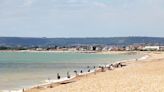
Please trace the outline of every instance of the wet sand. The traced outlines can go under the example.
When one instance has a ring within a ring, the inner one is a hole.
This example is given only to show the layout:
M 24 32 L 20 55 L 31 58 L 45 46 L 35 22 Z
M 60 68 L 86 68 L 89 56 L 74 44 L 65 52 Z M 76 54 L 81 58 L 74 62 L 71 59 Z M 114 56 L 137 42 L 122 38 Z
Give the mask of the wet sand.
M 61 83 L 52 85 L 52 88 L 43 88 L 37 89 L 39 88 L 34 88 L 30 90 L 26 91 L 27 92 L 111 92 L 109 91 L 116 92 L 164 92 L 164 52 L 153 52 L 149 53 L 149 55 L 150 57 L 145 60 L 129 62 L 125 62 L 127 66 L 122 68 L 117 68 L 113 70 L 108 70 L 105 72 L 100 72 L 96 73 L 96 76 L 94 73 L 86 76 L 81 76 L 74 79 L 61 84 Z

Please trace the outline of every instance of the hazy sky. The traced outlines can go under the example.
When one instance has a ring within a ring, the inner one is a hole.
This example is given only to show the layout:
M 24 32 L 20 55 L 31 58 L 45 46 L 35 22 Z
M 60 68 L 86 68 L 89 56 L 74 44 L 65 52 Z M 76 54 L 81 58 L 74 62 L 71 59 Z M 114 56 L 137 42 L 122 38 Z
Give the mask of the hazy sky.
M 19 36 L 24 37 L 22 36 L 31 37 L 104 37 L 127 36 L 153 36 L 164 37 L 164 0 L 0 0 L 0 36 Z

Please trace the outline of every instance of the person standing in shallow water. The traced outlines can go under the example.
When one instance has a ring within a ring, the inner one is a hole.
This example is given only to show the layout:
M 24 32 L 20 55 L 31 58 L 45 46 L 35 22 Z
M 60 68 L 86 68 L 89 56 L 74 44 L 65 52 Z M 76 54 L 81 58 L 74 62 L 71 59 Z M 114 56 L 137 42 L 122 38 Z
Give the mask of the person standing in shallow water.
M 67 78 L 70 78 L 70 75 L 68 71 L 67 74 Z
M 90 69 L 88 69 L 88 72 L 90 72 Z
M 76 76 L 78 75 L 76 69 L 74 72 Z
M 57 75 L 57 79 L 60 79 L 60 76 L 58 72 Z
M 90 68 L 91 67 L 87 66 L 88 70 L 88 72 L 90 72 Z
M 94 73 L 96 76 L 96 66 L 92 67 L 94 68 Z
M 80 73 L 82 74 L 83 72 L 81 69 Z

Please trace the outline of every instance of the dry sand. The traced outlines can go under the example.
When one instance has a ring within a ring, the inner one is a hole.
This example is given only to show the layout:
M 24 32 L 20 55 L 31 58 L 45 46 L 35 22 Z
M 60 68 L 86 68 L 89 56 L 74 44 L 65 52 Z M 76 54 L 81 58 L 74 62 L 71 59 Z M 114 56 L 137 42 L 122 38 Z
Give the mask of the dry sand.
M 150 57 L 148 59 L 140 61 L 126 62 L 127 66 L 122 68 L 119 68 L 109 71 L 97 73 L 96 75 L 93 74 L 76 79 L 76 82 L 68 83 L 69 84 L 58 85 L 56 84 L 54 88 L 39 89 L 33 89 L 27 92 L 164 92 L 164 52 L 152 52 L 148 54 Z

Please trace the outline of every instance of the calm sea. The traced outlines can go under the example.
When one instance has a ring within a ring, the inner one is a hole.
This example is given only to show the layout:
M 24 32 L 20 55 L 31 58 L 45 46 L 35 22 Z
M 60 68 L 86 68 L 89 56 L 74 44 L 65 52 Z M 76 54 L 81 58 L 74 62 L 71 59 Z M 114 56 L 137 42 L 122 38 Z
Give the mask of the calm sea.
M 141 57 L 143 55 L 135 54 L 105 54 L 98 54 L 70 53 L 70 52 L 65 53 L 45 52 L 0 52 L 0 90 L 13 90 L 23 88 L 25 88 L 29 86 L 39 84 L 43 82 L 45 80 L 49 78 L 52 79 L 56 79 L 56 74 L 59 73 L 63 77 L 65 77 L 67 72 L 70 72 L 72 75 L 74 70 L 81 71 L 79 70 L 87 71 L 87 66 L 90 66 L 90 68 L 93 68 L 93 66 L 97 66 L 98 67 L 99 65 L 112 63 L 117 61 Z

